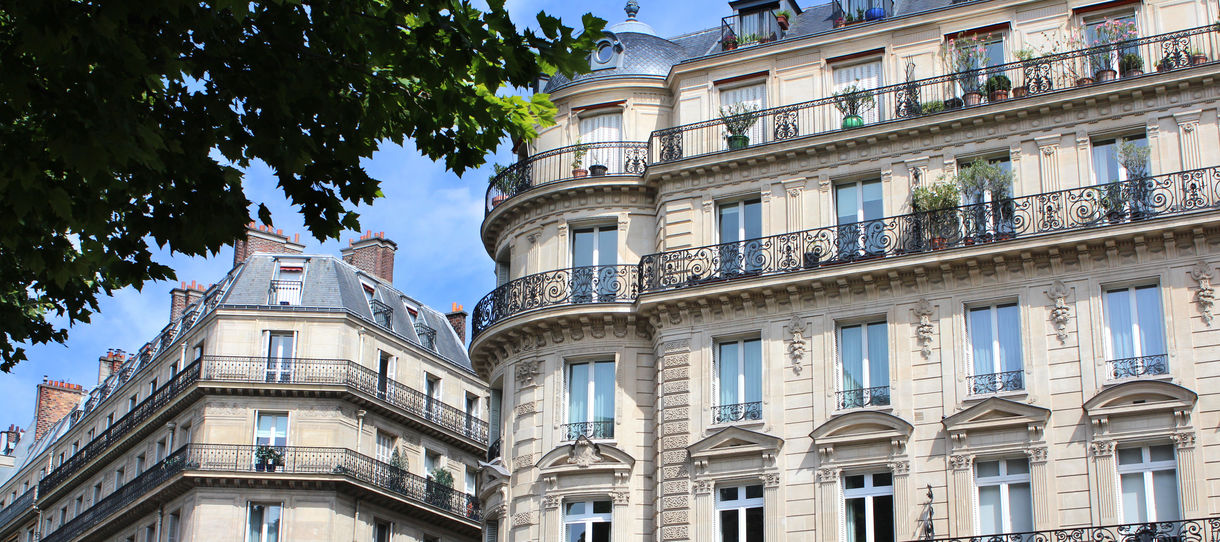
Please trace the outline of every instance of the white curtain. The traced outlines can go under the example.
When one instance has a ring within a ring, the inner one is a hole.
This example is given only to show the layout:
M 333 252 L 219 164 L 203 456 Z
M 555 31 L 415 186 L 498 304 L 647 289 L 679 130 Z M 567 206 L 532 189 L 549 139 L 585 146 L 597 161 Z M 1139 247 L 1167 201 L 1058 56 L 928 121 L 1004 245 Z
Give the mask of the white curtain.
M 597 143 L 616 142 L 622 141 L 622 114 L 617 112 L 584 117 L 580 121 L 580 134 L 581 142 L 585 144 Z M 587 169 L 593 165 L 605 165 L 610 173 L 622 173 L 622 151 L 618 148 L 592 148 L 587 154 L 583 165 Z
M 767 109 L 766 87 L 765 83 L 751 85 L 719 90 L 721 107 L 727 108 L 739 104 L 758 110 Z M 746 134 L 750 139 L 750 144 L 755 145 L 766 141 L 767 135 L 766 125 L 768 118 L 757 117 L 755 123 Z M 718 116 L 720 111 L 713 112 Z
M 834 91 L 838 92 L 850 86 L 854 85 L 862 89 L 874 89 L 882 86 L 882 70 L 880 61 L 864 63 L 833 68 Z M 865 122 L 871 124 L 882 118 L 879 114 L 884 108 L 881 96 L 874 97 L 875 106 L 868 111 L 860 115 Z M 835 122 L 832 127 L 838 127 L 844 117 L 835 110 Z

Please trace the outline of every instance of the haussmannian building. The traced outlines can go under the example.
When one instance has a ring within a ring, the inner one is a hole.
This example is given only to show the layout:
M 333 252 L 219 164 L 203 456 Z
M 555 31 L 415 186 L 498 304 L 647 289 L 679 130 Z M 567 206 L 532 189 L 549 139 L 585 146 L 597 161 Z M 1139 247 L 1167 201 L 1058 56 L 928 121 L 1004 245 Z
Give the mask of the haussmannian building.
M 490 458 L 479 483 L 487 541 L 891 542 L 898 540 L 983 537 L 987 540 L 1191 542 L 1220 540 L 1220 335 L 1214 283 L 1220 263 L 1220 38 L 1215 0 L 844 0 L 800 6 L 788 0 L 738 0 L 687 15 L 705 19 L 708 30 L 666 39 L 656 34 L 631 0 L 626 21 L 608 27 L 590 58 L 590 73 L 538 82 L 560 108 L 556 124 L 517 148 L 518 159 L 490 183 L 481 235 L 499 283 L 473 310 L 470 360 L 490 384 Z M 940 204 L 911 203 L 918 196 L 941 190 Z
M 317 541 L 421 542 L 480 541 L 483 514 L 476 496 L 480 462 L 488 448 L 487 385 L 471 368 L 464 346 L 466 315 L 459 307 L 444 315 L 392 287 L 395 242 L 369 233 L 343 250 L 342 257 L 302 254 L 303 246 L 275 230 L 252 227 L 236 245 L 233 269 L 213 285 L 185 284 L 172 292 L 169 324 L 133 355 L 113 350 L 100 358 L 97 387 L 51 380 L 39 385 L 35 419 L 26 430 L 11 425 L 0 437 L 0 540 L 7 542 L 109 541 L 126 542 L 231 541 L 252 542 Z

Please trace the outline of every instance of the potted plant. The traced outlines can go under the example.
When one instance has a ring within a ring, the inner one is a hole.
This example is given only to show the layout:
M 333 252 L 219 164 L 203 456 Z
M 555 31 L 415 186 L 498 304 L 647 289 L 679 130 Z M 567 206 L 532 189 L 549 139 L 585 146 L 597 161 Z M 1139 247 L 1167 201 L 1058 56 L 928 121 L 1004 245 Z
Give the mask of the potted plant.
M 608 171 L 608 166 L 601 164 L 591 164 L 589 170 L 590 168 L 590 175 L 596 177 L 605 176 Z
M 982 95 L 979 91 L 980 84 L 979 80 L 987 63 L 987 46 L 990 36 L 971 36 L 962 38 L 951 38 L 941 44 L 940 55 L 945 66 L 946 73 L 952 74 L 952 78 L 960 87 L 963 93 L 962 98 L 964 105 L 969 106 L 980 104 Z
M 998 74 L 988 78 L 985 83 L 985 89 L 988 94 L 989 100 L 993 102 L 1000 101 L 1008 99 L 1009 93 L 1012 87 L 1010 79 L 1006 75 Z
M 492 164 L 493 171 L 493 175 L 489 177 L 489 181 L 498 194 L 494 196 L 491 203 L 493 208 L 497 206 L 510 196 L 508 195 L 514 192 L 515 184 L 515 180 L 513 175 L 504 174 L 509 168 L 498 163 Z
M 1133 52 L 1129 52 L 1122 55 L 1119 62 L 1120 73 L 1122 77 L 1132 77 L 1142 75 L 1144 64 L 1141 56 Z
M 1116 78 L 1117 72 L 1113 64 L 1117 56 L 1121 54 L 1118 44 L 1137 37 L 1138 32 L 1134 21 L 1107 19 L 1101 24 L 1096 26 L 1094 32 L 1096 37 L 1093 44 L 1099 51 L 1089 55 L 1094 68 L 1094 74 L 1097 81 L 1108 81 Z
M 789 20 L 791 16 L 791 11 L 784 9 L 786 10 L 781 10 L 775 13 L 776 21 L 778 26 L 783 30 L 788 30 L 789 26 Z
M 575 178 L 582 178 L 588 176 L 589 171 L 583 168 L 583 161 L 588 149 L 586 145 L 582 144 L 581 138 L 577 138 L 576 142 L 572 150 L 572 176 Z
M 930 114 L 942 112 L 946 109 L 946 105 L 944 101 L 939 100 L 935 100 L 922 104 L 921 111 L 924 114 Z
M 255 467 L 256 471 L 275 472 L 277 467 L 283 464 L 283 455 L 279 450 L 271 446 L 261 445 L 256 448 L 255 455 L 256 462 Z
M 944 101 L 945 109 L 948 110 L 959 109 L 964 106 L 964 101 L 958 97 L 954 97 Z
M 749 137 L 747 133 L 757 121 L 758 106 L 739 103 L 720 107 L 720 117 L 727 133 L 725 137 L 729 150 L 739 150 L 749 146 Z
M 1143 210 L 1147 207 L 1148 188 L 1146 180 L 1149 175 L 1149 165 L 1150 149 L 1146 144 L 1140 144 L 1133 141 L 1125 141 L 1119 145 L 1117 153 L 1117 160 L 1127 173 L 1127 183 L 1111 183 L 1108 188 L 1119 187 L 1109 199 L 1111 216 L 1121 216 L 1121 206 L 1130 204 L 1132 218 L 1140 218 Z M 1122 188 L 1124 184 L 1130 187 L 1125 198 Z
M 967 202 L 982 202 L 990 194 L 990 204 L 979 203 L 970 206 L 967 217 L 978 234 L 985 234 L 989 230 L 996 236 L 1006 235 L 1013 214 L 1011 198 L 1013 175 L 998 165 L 981 159 L 976 159 L 967 166 L 961 168 L 956 176 L 956 181 Z
M 722 40 L 722 50 L 726 51 L 735 50 L 738 46 L 738 38 L 734 35 L 729 35 Z
M 832 22 L 833 28 L 841 28 L 846 25 L 846 21 L 844 17 L 840 16 L 841 17 L 835 17 Z
M 960 204 L 961 196 L 959 188 L 954 182 L 944 182 L 943 176 L 940 182 L 917 186 L 912 192 L 912 209 L 919 214 L 920 232 L 926 236 L 931 250 L 940 250 L 947 246 L 947 240 L 956 234 L 958 227 L 957 213 L 953 210 Z
M 392 489 L 401 491 L 405 490 L 405 484 L 406 474 L 409 469 L 409 464 L 404 453 L 400 452 L 399 448 L 395 447 L 389 459 L 389 463 L 392 468 L 390 474 L 390 485 Z
M 1023 48 L 1014 53 L 1015 57 L 1021 62 L 1024 74 L 1025 84 L 1012 88 L 1011 93 L 1014 98 L 1024 97 L 1030 90 L 1031 83 L 1036 91 L 1044 92 L 1050 90 L 1051 85 L 1047 76 L 1039 74 L 1037 67 L 1041 58 L 1035 50 L 1031 48 Z
M 1208 62 L 1209 58 L 1201 49 L 1193 49 L 1191 52 L 1191 64 L 1194 65 L 1202 64 Z
M 855 19 L 858 23 L 866 20 L 865 11 L 863 8 L 856 8 L 856 15 Z
M 834 104 L 836 108 L 843 116 L 841 128 L 846 129 L 858 127 L 864 124 L 862 115 L 875 107 L 876 103 L 871 91 L 861 88 L 856 84 L 852 84 L 833 94 L 835 100 Z
M 451 507 L 448 498 L 454 483 L 453 476 L 448 470 L 438 467 L 429 475 L 426 484 L 426 490 L 427 502 L 435 506 L 447 509 Z

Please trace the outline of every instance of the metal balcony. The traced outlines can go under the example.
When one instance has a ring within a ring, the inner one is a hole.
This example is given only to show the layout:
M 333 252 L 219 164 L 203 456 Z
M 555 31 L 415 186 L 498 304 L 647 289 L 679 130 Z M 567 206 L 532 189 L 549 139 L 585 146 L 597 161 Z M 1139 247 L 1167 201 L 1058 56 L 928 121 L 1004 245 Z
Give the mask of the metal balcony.
M 541 152 L 509 166 L 498 172 L 490 181 L 486 194 L 486 213 L 490 214 L 492 210 L 510 198 L 539 187 L 561 182 L 615 176 L 641 176 L 645 170 L 647 151 L 647 142 L 600 142 L 574 145 Z

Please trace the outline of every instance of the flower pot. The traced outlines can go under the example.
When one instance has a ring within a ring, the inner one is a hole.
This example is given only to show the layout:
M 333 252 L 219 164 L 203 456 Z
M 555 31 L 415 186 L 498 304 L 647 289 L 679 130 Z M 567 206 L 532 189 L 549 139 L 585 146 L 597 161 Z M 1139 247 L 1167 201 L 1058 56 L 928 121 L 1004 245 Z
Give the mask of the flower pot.
M 507 199 L 508 195 L 501 195 L 495 196 L 492 200 L 492 206 L 493 208 L 497 206 Z
M 588 177 L 589 171 L 583 168 L 574 168 L 572 171 L 573 178 L 579 178 Z
M 738 150 L 743 149 L 749 146 L 749 136 L 742 134 L 740 135 L 732 135 L 726 136 L 726 140 L 729 150 Z
M 874 7 L 866 10 L 865 15 L 865 20 L 870 21 L 879 20 L 885 18 L 885 9 L 878 7 Z
M 276 472 L 277 468 L 277 465 L 273 463 L 269 463 L 266 467 L 266 471 L 269 472 Z
M 946 238 L 942 237 L 934 237 L 929 240 L 930 248 L 932 250 L 941 250 L 947 247 L 948 243 Z
M 1085 77 L 1081 77 L 1076 80 L 1076 86 L 1081 87 L 1092 85 L 1094 82 L 1094 78 Z
M 1021 98 L 1027 95 L 1028 91 L 1026 87 L 1022 86 L 1020 87 L 1016 87 L 1012 89 L 1012 98 Z
M 1194 65 L 1202 64 L 1208 62 L 1208 58 L 1207 55 L 1201 54 L 1196 54 L 1191 56 L 1191 64 Z
M 1139 76 L 1144 74 L 1144 71 L 1141 69 L 1132 69 L 1125 71 L 1121 76 L 1125 78 L 1128 77 L 1134 77 Z
M 861 116 L 855 115 L 848 115 L 843 118 L 841 125 L 842 129 L 847 129 L 860 127 L 864 125 L 864 122 Z
M 955 97 L 949 99 L 945 101 L 945 106 L 946 110 L 957 109 L 963 107 L 963 99 Z
M 982 95 L 978 92 L 973 91 L 967 92 L 963 95 L 964 106 L 972 106 L 980 104 L 982 100 Z
M 783 30 L 788 30 L 789 26 L 788 16 L 776 16 L 777 25 Z
M 598 164 L 590 166 L 590 174 L 593 176 L 598 177 L 606 175 L 608 171 L 608 166 Z
M 739 45 L 735 42 L 726 42 L 722 44 L 722 50 L 728 51 L 735 50 Z
M 1009 90 L 993 90 L 989 96 L 989 100 L 992 102 L 1007 100 L 1009 96 Z
M 1102 82 L 1111 81 L 1115 79 L 1117 75 L 1116 71 L 1112 69 L 1103 69 L 1095 72 L 1095 80 L 1098 82 Z
M 259 462 L 255 464 L 255 471 L 259 472 L 263 472 L 265 471 L 267 467 L 266 463 L 262 462 Z
M 1156 72 L 1166 72 L 1171 69 L 1168 63 L 1163 61 L 1158 63 L 1156 67 Z

